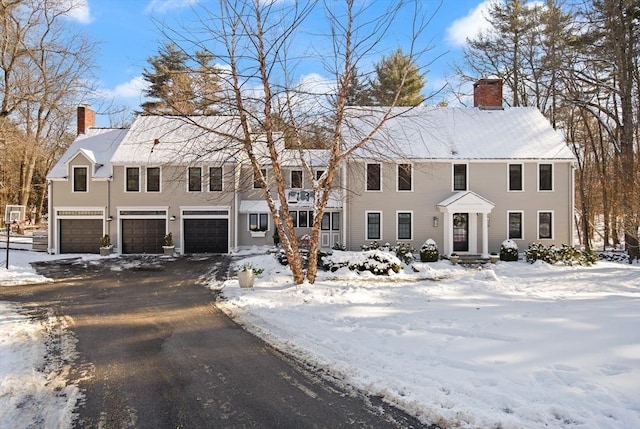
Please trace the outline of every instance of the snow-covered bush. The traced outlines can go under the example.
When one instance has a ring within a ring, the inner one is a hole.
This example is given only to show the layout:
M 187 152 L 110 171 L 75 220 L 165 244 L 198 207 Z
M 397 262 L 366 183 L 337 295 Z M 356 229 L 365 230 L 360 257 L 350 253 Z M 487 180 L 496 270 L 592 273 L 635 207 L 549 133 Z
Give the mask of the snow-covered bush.
M 414 254 L 415 249 L 408 243 L 398 243 L 395 249 L 395 253 L 397 258 L 401 260 L 404 264 L 409 265 L 413 263 L 415 259 Z
M 561 262 L 565 265 L 582 265 L 589 266 L 593 264 L 597 261 L 596 255 L 589 249 L 581 251 L 571 246 L 564 244 L 559 248 L 554 245 L 546 246 L 540 243 L 531 243 L 525 251 L 526 262 L 533 263 L 538 260 L 551 264 Z
M 422 246 L 420 250 L 420 258 L 421 262 L 437 262 L 439 258 L 439 252 L 436 243 L 433 239 L 427 239 L 425 243 Z
M 346 246 L 338 242 L 337 242 L 332 246 L 332 250 L 335 250 L 346 251 Z
M 337 251 L 330 255 L 325 256 L 321 258 L 321 266 L 328 271 L 334 272 L 341 268 L 346 267 L 350 270 L 359 272 L 368 271 L 376 275 L 388 275 L 392 272 L 399 273 L 402 263 L 398 258 L 391 254 L 378 250 L 370 250 L 362 252 L 343 252 Z
M 507 239 L 502 242 L 500 248 L 500 261 L 518 261 L 518 246 L 514 241 Z

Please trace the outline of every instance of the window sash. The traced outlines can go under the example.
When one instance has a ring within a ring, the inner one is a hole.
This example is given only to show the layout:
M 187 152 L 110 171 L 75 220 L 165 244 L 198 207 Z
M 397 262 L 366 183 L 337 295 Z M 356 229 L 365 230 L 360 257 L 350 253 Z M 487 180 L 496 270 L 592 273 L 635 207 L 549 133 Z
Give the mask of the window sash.
M 523 239 L 522 228 L 522 212 L 510 212 L 508 215 L 508 239 Z
M 553 231 L 552 227 L 552 223 L 553 217 L 552 212 L 538 212 L 538 239 L 552 239 Z
M 160 192 L 160 167 L 148 167 L 146 170 L 146 188 L 147 192 Z
M 88 167 L 74 167 L 73 172 L 73 188 L 74 192 L 87 192 L 88 186 Z
M 522 168 L 522 164 L 509 164 L 509 191 L 523 191 Z
M 259 177 L 254 174 L 253 183 L 253 188 L 256 189 L 261 189 L 262 187 L 262 185 L 259 179 Z M 261 172 L 263 177 L 264 177 L 265 181 L 267 180 L 267 174 L 266 169 L 260 169 Z
M 201 169 L 200 167 L 189 167 L 188 172 L 188 190 L 191 192 L 198 192 L 202 190 Z
M 268 230 L 269 225 L 268 224 L 268 213 L 249 213 L 249 230 L 257 230 L 264 231 Z
M 397 215 L 397 225 L 398 231 L 397 233 L 398 239 L 405 239 L 410 240 L 412 237 L 411 219 L 412 217 L 410 212 L 399 212 Z
M 126 167 L 126 192 L 138 192 L 140 189 L 139 172 L 139 168 L 135 167 Z
M 366 228 L 367 234 L 367 240 L 381 240 L 381 213 L 376 212 L 374 213 L 367 213 L 367 230 Z
M 381 168 L 380 164 L 367 164 L 366 171 L 367 169 L 366 186 L 366 191 L 381 191 Z
M 209 167 L 209 191 L 222 191 L 223 184 L 222 179 L 222 167 Z
M 340 229 L 340 213 L 338 212 L 332 212 L 331 215 L 331 229 L 335 231 L 341 230 Z
M 298 227 L 304 228 L 308 227 L 308 212 L 306 211 L 299 211 L 298 214 Z
M 291 188 L 300 189 L 303 187 L 303 177 L 302 170 L 292 170 L 290 174 L 290 176 Z
M 322 218 L 321 225 L 321 230 L 327 231 L 330 230 L 331 226 L 331 218 L 329 213 L 324 213 Z
M 453 187 L 454 191 L 463 191 L 467 190 L 467 164 L 454 164 Z
M 398 164 L 398 191 L 412 191 L 412 164 Z
M 553 188 L 553 171 L 552 164 L 539 164 L 539 191 L 551 191 Z

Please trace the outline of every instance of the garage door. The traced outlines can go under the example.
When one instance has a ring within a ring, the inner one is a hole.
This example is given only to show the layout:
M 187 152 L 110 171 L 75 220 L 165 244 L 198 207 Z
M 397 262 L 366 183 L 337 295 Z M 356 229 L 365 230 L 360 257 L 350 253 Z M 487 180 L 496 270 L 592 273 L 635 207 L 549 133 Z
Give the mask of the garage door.
M 123 219 L 121 227 L 122 229 L 122 253 L 127 254 L 158 254 L 163 252 L 162 246 L 165 233 L 166 220 L 162 219 Z
M 61 219 L 59 227 L 60 229 L 60 253 L 99 253 L 99 243 L 103 233 L 103 221 L 100 219 Z
M 228 219 L 184 219 L 184 241 L 185 253 L 228 253 Z

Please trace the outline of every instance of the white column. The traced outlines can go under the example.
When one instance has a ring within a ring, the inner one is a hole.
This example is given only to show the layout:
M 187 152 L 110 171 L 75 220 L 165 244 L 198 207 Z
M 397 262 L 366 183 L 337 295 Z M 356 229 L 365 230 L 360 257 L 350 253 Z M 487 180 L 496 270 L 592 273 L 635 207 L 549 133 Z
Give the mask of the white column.
M 482 218 L 482 256 L 483 258 L 487 258 L 489 257 L 488 246 L 488 214 L 486 213 L 482 213 L 481 220 Z
M 448 256 L 453 252 L 453 213 L 446 211 L 446 218 L 445 227 L 443 229 L 445 236 L 444 238 L 445 248 L 443 253 Z

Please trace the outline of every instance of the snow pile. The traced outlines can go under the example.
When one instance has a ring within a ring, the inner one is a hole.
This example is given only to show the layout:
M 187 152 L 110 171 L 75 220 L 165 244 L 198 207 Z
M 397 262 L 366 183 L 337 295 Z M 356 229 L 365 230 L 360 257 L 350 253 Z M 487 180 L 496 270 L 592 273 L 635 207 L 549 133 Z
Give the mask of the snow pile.
M 640 267 L 602 262 L 592 267 L 553 266 L 543 263 L 510 262 L 477 269 L 454 266 L 445 261 L 414 265 L 418 272 L 409 269 L 387 276 L 361 275 L 343 268 L 333 273 L 321 273 L 316 285 L 293 285 L 288 268 L 263 255 L 244 259 L 265 270 L 252 289 L 239 289 L 236 279 L 212 286 L 221 288 L 226 300 L 220 303 L 229 314 L 268 341 L 293 354 L 324 367 L 351 384 L 394 403 L 427 422 L 433 422 L 445 427 L 476 427 L 619 428 L 640 427 Z

